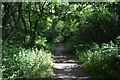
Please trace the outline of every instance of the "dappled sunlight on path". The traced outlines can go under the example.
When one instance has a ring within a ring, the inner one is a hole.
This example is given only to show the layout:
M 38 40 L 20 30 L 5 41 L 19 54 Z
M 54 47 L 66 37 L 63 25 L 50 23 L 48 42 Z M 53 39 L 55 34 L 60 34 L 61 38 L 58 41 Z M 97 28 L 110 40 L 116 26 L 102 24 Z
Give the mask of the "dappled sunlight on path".
M 65 50 L 64 51 L 64 46 L 62 44 L 58 44 L 58 46 L 57 46 L 55 55 L 54 60 L 54 64 L 55 62 L 54 67 L 54 74 L 55 74 L 54 78 L 60 78 L 64 80 L 64 79 L 71 80 L 72 79 L 73 80 L 73 79 L 77 80 L 75 79 L 80 80 L 92 80 L 90 78 L 83 68 L 80 64 L 76 63 L 76 61 L 69 56 L 67 54 Z

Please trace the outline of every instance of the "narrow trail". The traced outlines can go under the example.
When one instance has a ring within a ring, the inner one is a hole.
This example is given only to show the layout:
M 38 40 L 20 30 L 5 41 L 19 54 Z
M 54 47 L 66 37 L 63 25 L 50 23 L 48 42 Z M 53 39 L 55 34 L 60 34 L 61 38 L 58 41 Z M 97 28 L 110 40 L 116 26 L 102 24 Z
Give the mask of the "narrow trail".
M 56 75 L 53 77 L 59 80 L 92 80 L 90 78 L 81 65 L 82 64 L 79 64 L 73 59 L 68 55 L 64 49 L 64 47 L 62 43 L 60 43 L 56 48 L 55 56 L 54 61 L 55 65 L 54 66 L 54 74 Z

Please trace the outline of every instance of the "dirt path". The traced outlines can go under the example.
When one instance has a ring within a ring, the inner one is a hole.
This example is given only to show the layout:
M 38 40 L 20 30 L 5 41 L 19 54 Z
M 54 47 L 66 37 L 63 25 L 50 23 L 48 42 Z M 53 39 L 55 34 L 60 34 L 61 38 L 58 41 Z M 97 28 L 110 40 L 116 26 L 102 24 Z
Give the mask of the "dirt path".
M 67 54 L 65 50 L 64 51 L 64 47 L 63 44 L 58 44 L 57 48 L 56 49 L 54 61 L 55 65 L 54 66 L 54 74 L 55 74 L 54 78 L 56 78 L 60 80 L 92 80 L 90 78 L 83 68 L 80 64 L 76 63 L 77 62 L 68 55 Z

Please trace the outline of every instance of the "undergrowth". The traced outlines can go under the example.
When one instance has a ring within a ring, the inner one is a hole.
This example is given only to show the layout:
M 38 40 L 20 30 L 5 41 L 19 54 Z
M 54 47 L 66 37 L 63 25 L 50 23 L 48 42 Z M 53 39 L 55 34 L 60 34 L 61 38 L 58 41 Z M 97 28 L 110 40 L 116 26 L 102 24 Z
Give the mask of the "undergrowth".
M 103 43 L 102 46 L 97 45 L 99 44 L 93 43 L 84 43 L 80 41 L 76 40 L 78 41 L 73 41 L 74 39 L 70 41 L 69 39 L 69 42 L 65 43 L 65 47 L 67 51 L 68 49 L 69 54 L 73 55 L 71 56 L 73 57 L 77 60 L 76 61 L 80 62 L 83 66 L 88 72 L 92 77 L 99 78 L 118 78 L 119 80 L 120 76 L 119 78 L 120 72 L 120 55 L 119 51 L 118 46 L 117 44 L 112 44 L 108 43 L 108 44 Z M 71 43 L 73 44 L 68 44 Z
M 93 46 L 94 47 L 82 53 L 81 54 L 79 50 L 76 55 L 78 56 L 79 54 L 79 57 L 77 57 L 77 61 L 82 62 L 83 65 L 90 74 L 95 77 L 99 77 L 97 78 L 101 77 L 106 78 L 104 77 L 111 78 L 119 78 L 120 72 L 120 59 L 118 51 L 117 46 L 111 46 L 108 44 L 102 46 L 101 49 L 97 44 Z
M 38 50 L 37 48 L 35 49 L 26 49 L 19 47 L 18 48 L 13 46 L 9 47 L 5 46 L 3 46 L 2 55 L 3 56 L 2 61 L 3 61 L 2 63 L 2 67 L 1 72 L 2 70 L 3 76 L 1 77 L 6 78 L 45 78 L 50 77 L 53 73 L 53 66 L 52 57 L 51 59 L 52 55 L 52 54 L 47 51 L 43 50 L 44 49 Z

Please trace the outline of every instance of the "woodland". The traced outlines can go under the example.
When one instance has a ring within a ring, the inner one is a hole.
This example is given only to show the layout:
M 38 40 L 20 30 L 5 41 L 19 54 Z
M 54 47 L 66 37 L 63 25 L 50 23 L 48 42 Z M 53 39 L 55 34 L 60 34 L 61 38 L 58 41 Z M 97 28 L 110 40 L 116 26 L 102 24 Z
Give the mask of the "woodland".
M 54 57 L 55 50 L 56 46 L 58 43 L 62 43 L 64 45 L 65 49 L 69 55 L 73 57 L 76 61 L 81 63 L 82 65 L 88 72 L 92 77 L 100 77 L 117 78 L 118 80 L 120 73 L 120 2 L 2 2 L 2 40 L 3 38 L 2 45 L 2 67 L 0 70 L 3 74 L 0 78 L 5 78 L 9 79 L 18 78 L 51 78 L 51 77 L 53 73 L 53 68 L 54 62 L 52 61 L 52 57 Z

